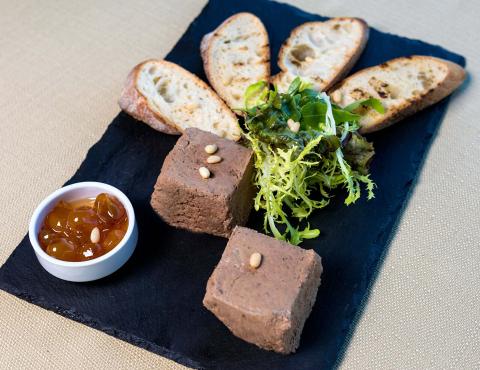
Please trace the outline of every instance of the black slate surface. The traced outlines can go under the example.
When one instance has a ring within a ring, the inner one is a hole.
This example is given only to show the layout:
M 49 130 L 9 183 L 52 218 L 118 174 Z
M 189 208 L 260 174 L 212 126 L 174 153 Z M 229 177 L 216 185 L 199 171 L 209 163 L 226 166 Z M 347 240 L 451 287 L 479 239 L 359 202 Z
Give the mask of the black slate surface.
M 131 200 L 137 214 L 140 236 L 136 251 L 126 265 L 113 275 L 93 283 L 70 283 L 55 278 L 44 271 L 37 261 L 27 238 L 23 240 L 0 270 L 0 288 L 38 305 L 189 366 L 222 369 L 325 369 L 334 367 L 340 359 L 373 280 L 381 258 L 385 252 L 397 221 L 420 169 L 424 155 L 447 107 L 445 101 L 369 138 L 374 141 L 377 154 L 372 166 L 372 175 L 378 186 L 375 200 L 368 202 L 362 200 L 347 209 L 339 196 L 329 207 L 313 215 L 311 224 L 322 229 L 321 237 L 302 246 L 315 249 L 323 258 L 324 268 L 323 280 L 314 309 L 306 324 L 299 350 L 295 355 L 284 356 L 261 350 L 234 337 L 202 304 L 206 281 L 220 257 L 227 240 L 206 235 L 196 235 L 168 227 L 154 213 L 149 204 L 149 197 L 165 156 L 175 143 L 177 137 L 160 134 L 121 112 L 112 122 L 99 142 L 91 148 L 84 162 L 68 183 L 93 180 L 109 183 L 123 190 Z M 269 32 L 274 63 L 282 41 L 287 37 L 292 28 L 306 21 L 326 19 L 286 5 L 262 0 L 211 0 L 166 58 L 205 78 L 198 49 L 202 35 L 210 31 L 230 15 L 240 11 L 250 11 L 261 18 Z M 465 65 L 465 58 L 436 46 L 384 33 L 371 29 L 369 43 L 354 70 L 381 63 L 395 57 L 416 54 L 433 55 Z M 259 217 L 253 216 L 249 226 L 260 229 Z M 273 74 L 279 70 L 273 63 Z

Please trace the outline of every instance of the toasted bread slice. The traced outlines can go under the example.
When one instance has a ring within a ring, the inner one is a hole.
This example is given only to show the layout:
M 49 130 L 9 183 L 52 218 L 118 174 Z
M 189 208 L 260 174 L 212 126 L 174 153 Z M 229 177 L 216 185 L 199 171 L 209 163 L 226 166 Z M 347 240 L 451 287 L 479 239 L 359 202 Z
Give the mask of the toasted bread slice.
M 320 91 L 326 90 L 348 73 L 360 56 L 368 40 L 369 30 L 366 22 L 357 18 L 335 18 L 324 22 L 307 22 L 295 28 L 281 47 L 278 58 L 278 62 L 281 72 L 272 78 L 272 83 L 276 85 L 280 92 L 285 92 L 295 77 L 299 76 L 304 80 L 310 82 L 315 90 Z
M 120 107 L 135 118 L 146 123 L 156 130 L 169 134 L 179 134 L 189 127 L 195 127 L 232 140 L 239 140 L 241 136 L 241 130 L 235 115 L 207 84 L 191 73 L 176 64 L 162 60 L 149 60 L 139 64 L 130 72 L 120 98 L 119 103 Z
M 217 29 L 203 37 L 200 49 L 204 65 L 204 70 L 211 85 L 222 99 L 233 109 L 244 108 L 244 93 L 248 86 L 259 81 L 268 81 L 270 77 L 270 52 L 268 35 L 264 26 L 260 19 L 249 13 L 238 13 L 225 20 Z
M 344 107 L 355 101 L 373 97 L 380 100 L 385 109 L 385 113 L 381 114 L 372 109 L 367 109 L 360 121 L 360 133 L 367 133 L 376 131 L 388 126 L 418 111 L 439 101 L 447 96 L 460 86 L 465 79 L 466 73 L 462 67 L 452 62 L 428 56 L 413 56 L 396 58 L 380 65 L 361 70 L 341 82 L 330 91 L 331 98 L 335 104 Z M 358 108 L 364 110 L 367 108 Z

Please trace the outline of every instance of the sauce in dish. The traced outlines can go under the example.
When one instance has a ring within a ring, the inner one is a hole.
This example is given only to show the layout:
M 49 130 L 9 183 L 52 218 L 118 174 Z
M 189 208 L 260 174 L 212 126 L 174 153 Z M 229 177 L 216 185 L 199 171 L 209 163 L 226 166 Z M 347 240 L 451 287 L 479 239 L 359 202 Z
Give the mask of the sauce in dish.
M 46 216 L 38 235 L 39 242 L 43 250 L 49 255 L 55 258 L 66 261 L 77 262 L 94 259 L 107 253 L 120 243 L 126 233 L 128 226 L 128 218 L 125 208 L 117 198 L 104 192 L 93 198 L 81 199 L 69 202 L 61 200 L 55 206 Z

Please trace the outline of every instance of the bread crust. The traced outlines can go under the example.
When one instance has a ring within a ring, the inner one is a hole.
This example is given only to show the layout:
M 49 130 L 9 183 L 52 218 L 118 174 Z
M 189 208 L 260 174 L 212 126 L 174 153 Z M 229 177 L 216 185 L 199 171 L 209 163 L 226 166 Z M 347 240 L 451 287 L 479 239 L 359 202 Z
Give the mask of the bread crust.
M 267 70 L 261 80 L 265 81 L 269 81 L 271 72 L 270 63 L 270 47 L 268 34 L 262 22 L 258 17 L 251 13 L 245 12 L 240 12 L 229 17 L 214 30 L 203 36 L 200 47 L 200 51 L 204 66 L 204 70 L 207 78 L 212 87 L 225 102 L 232 108 L 239 108 L 237 107 L 232 107 L 227 91 L 228 88 L 217 78 L 217 73 L 212 65 L 212 58 L 211 54 L 212 48 L 216 40 L 220 38 L 219 33 L 233 22 L 239 18 L 246 16 L 251 17 L 253 21 L 258 25 L 257 30 L 261 33 L 263 40 L 261 47 L 260 57 L 263 62 L 263 67 Z
M 362 53 L 367 43 L 369 36 L 369 28 L 367 23 L 361 18 L 347 17 L 336 17 L 323 22 L 307 22 L 300 25 L 293 29 L 287 39 L 285 40 L 280 49 L 277 60 L 278 65 L 281 70 L 282 71 L 271 78 L 271 83 L 278 84 L 286 73 L 289 73 L 288 69 L 284 62 L 284 59 L 289 50 L 292 46 L 293 39 L 307 27 L 319 25 L 332 24 L 342 21 L 358 22 L 361 28 L 361 37 L 354 50 L 350 50 L 345 57 L 346 61 L 343 65 L 337 67 L 338 70 L 334 77 L 329 81 L 325 81 L 325 84 L 322 90 L 326 91 L 337 82 L 346 76 L 358 60 Z
M 180 127 L 168 117 L 157 113 L 150 106 L 146 97 L 145 98 L 135 85 L 138 78 L 138 73 L 146 63 L 154 62 L 156 64 L 161 66 L 163 65 L 176 73 L 184 75 L 187 78 L 192 79 L 199 88 L 204 90 L 208 90 L 211 94 L 212 99 L 215 99 L 221 109 L 237 123 L 237 118 L 224 102 L 207 84 L 195 75 L 174 63 L 163 60 L 149 59 L 135 66 L 128 76 L 119 101 L 120 108 L 131 115 L 135 118 L 149 125 L 153 128 L 161 132 L 168 134 L 181 134 L 184 130 Z M 240 139 L 240 135 L 233 140 L 237 141 Z
M 348 82 L 362 75 L 363 73 L 381 68 L 388 68 L 390 64 L 394 64 L 406 60 L 412 62 L 430 60 L 443 64 L 447 68 L 447 73 L 443 80 L 439 84 L 439 85 L 405 101 L 404 103 L 380 116 L 379 120 L 370 125 L 361 127 L 360 133 L 365 134 L 377 131 L 387 127 L 427 107 L 436 103 L 449 95 L 461 85 L 466 77 L 466 72 L 462 67 L 455 63 L 435 57 L 414 55 L 416 56 L 402 57 L 396 58 L 379 65 L 367 68 L 357 72 L 334 86 L 328 93 L 332 95 L 343 87 Z

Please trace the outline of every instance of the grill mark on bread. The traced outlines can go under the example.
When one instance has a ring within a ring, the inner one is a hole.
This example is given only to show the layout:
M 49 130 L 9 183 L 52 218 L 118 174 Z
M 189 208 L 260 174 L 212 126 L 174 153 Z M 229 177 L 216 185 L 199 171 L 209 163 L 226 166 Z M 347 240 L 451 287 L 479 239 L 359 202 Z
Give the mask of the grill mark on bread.
M 352 90 L 350 94 L 354 100 L 368 99 L 370 96 L 367 92 L 360 88 L 356 88 Z
M 392 96 L 391 92 L 389 88 L 389 84 L 383 81 L 379 80 L 374 76 L 372 76 L 369 80 L 368 82 L 370 86 L 372 86 L 377 93 L 379 97 L 384 99 L 388 98 L 392 98 Z

